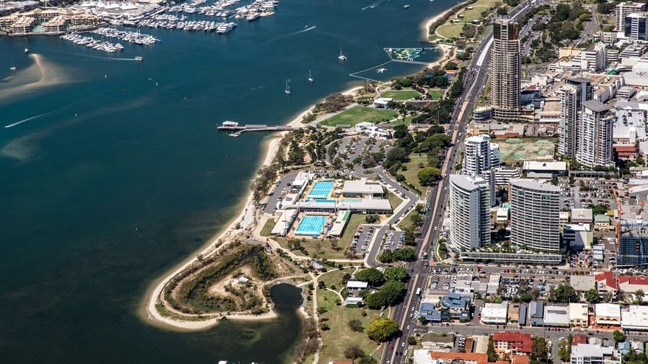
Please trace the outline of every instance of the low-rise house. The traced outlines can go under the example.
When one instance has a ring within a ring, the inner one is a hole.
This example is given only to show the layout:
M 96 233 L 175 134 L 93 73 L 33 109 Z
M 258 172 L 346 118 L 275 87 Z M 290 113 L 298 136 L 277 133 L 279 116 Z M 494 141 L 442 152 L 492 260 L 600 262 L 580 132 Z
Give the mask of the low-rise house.
M 529 322 L 531 326 L 543 326 L 544 307 L 544 303 L 540 301 L 531 301 L 528 306 Z
M 418 316 L 420 317 L 424 317 L 426 321 L 437 323 L 442 321 L 441 313 L 436 307 L 435 303 L 430 302 L 422 301 L 419 307 Z
M 501 356 L 499 357 L 514 355 L 530 355 L 532 346 L 532 338 L 531 334 L 519 332 L 501 331 L 503 332 L 495 332 L 493 335 L 494 350 Z
M 440 304 L 441 302 L 442 307 L 448 311 L 451 317 L 455 318 L 459 318 L 468 311 L 470 303 L 470 297 L 462 295 L 452 292 L 451 292 L 446 295 L 441 297 Z

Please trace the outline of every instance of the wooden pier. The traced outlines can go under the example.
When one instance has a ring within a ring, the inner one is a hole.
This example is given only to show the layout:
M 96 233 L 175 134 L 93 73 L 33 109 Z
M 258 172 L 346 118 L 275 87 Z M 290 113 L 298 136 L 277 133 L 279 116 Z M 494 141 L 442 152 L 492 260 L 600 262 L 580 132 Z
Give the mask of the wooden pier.
M 270 126 L 263 124 L 252 124 L 240 125 L 236 122 L 226 121 L 216 128 L 220 131 L 230 132 L 232 136 L 237 136 L 244 132 L 255 131 L 290 131 L 293 129 L 292 126 L 284 125 Z

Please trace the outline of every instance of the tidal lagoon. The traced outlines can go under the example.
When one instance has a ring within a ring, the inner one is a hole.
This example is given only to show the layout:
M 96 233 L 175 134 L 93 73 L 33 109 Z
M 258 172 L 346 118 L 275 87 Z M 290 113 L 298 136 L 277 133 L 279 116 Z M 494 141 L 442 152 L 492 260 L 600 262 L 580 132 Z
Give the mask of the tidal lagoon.
M 273 363 L 286 363 L 299 336 L 299 290 L 283 285 L 272 291 L 281 304 L 278 320 L 266 322 L 224 322 L 209 330 L 187 333 L 169 331 L 149 325 L 138 314 L 148 286 L 199 248 L 234 216 L 261 158 L 264 134 L 249 133 L 235 139 L 216 132 L 216 126 L 224 120 L 263 124 L 282 124 L 327 95 L 365 82 L 348 74 L 367 69 L 366 77 L 386 79 L 419 71 L 422 65 L 389 62 L 384 73 L 377 75 L 373 68 L 390 60 L 383 48 L 422 47 L 424 21 L 456 3 L 442 0 L 412 2 L 407 10 L 403 1 L 350 2 L 282 0 L 275 15 L 251 23 L 243 22 L 227 35 L 169 30 L 141 29 L 162 41 L 147 47 L 126 44 L 123 52 L 109 55 L 53 37 L 0 38 L 0 302 L 4 308 L 0 313 L 0 362 L 215 362 L 219 360 Z M 337 59 L 340 48 L 348 58 L 344 63 Z M 290 79 L 291 94 L 284 93 L 285 81 Z M 426 57 L 433 60 L 437 53 L 430 48 Z M 309 68 L 316 82 L 308 82 Z M 143 63 L 132 60 L 142 55 Z

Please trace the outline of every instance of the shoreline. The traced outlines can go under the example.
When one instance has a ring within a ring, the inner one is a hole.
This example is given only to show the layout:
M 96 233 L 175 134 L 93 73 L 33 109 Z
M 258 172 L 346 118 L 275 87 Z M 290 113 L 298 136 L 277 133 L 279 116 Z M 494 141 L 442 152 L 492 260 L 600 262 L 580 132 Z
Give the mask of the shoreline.
M 243 229 L 236 230 L 235 226 L 251 214 L 253 219 L 251 223 L 255 223 L 256 209 L 253 202 L 253 193 L 249 191 L 247 195 L 242 196 L 240 201 L 233 207 L 233 211 L 240 211 L 224 224 L 218 232 L 189 256 L 171 268 L 165 273 L 150 283 L 143 298 L 143 302 L 138 310 L 138 316 L 145 322 L 160 328 L 178 331 L 192 331 L 208 329 L 217 325 L 223 317 L 234 320 L 253 321 L 271 320 L 278 317 L 277 312 L 272 308 L 266 313 L 260 315 L 242 314 L 219 315 L 210 319 L 195 321 L 181 321 L 166 317 L 159 313 L 156 307 L 161 293 L 168 282 L 175 276 L 194 262 L 199 254 L 206 256 L 220 249 L 214 248 L 214 244 L 220 240 L 240 233 Z M 289 132 L 274 133 L 264 140 L 262 150 L 263 156 L 255 171 L 255 175 L 261 168 L 271 164 L 278 152 L 281 139 Z M 303 119 L 315 109 L 316 104 L 312 104 L 294 117 L 286 124 L 296 129 L 308 125 L 302 123 Z M 439 59 L 425 66 L 430 68 L 440 65 L 448 59 L 449 50 L 453 47 L 444 44 L 434 43 L 440 53 Z M 425 21 L 426 42 L 429 34 L 429 28 L 434 22 L 452 11 L 456 7 L 453 7 Z M 354 86 L 340 92 L 344 95 L 352 95 L 364 86 Z

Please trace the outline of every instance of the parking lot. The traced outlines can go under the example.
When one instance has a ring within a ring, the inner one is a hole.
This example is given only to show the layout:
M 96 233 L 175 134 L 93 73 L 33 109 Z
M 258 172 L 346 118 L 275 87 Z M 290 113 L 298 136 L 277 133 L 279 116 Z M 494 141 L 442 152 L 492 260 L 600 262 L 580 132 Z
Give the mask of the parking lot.
M 373 238 L 375 231 L 375 227 L 370 225 L 360 225 L 356 231 L 351 245 L 356 251 L 359 254 L 364 254 L 367 250 L 372 238 Z
M 389 231 L 385 236 L 385 241 L 383 245 L 383 250 L 392 250 L 397 249 L 402 247 L 404 239 L 404 232 L 400 231 Z

